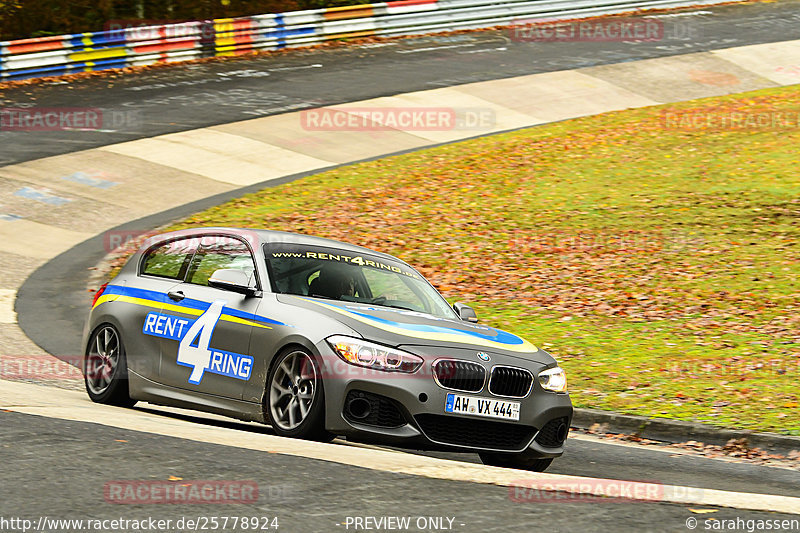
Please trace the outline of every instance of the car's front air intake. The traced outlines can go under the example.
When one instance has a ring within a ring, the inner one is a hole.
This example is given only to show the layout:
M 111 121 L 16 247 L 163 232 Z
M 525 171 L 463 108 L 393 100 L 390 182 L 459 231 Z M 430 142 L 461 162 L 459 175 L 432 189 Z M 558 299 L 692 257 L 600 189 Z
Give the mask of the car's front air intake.
M 433 367 L 434 376 L 438 384 L 444 388 L 458 391 L 471 392 L 478 392 L 482 390 L 486 379 L 486 370 L 482 365 L 466 361 L 444 359 L 436 362 Z
M 418 414 L 415 419 L 420 428 L 427 437 L 435 442 L 458 446 L 496 450 L 519 451 L 528 446 L 537 428 L 524 425 L 431 414 Z
M 533 377 L 532 373 L 524 369 L 512 367 L 500 366 L 495 366 L 492 371 L 489 386 L 489 392 L 495 395 L 501 396 L 521 398 L 527 396 L 531 388 Z

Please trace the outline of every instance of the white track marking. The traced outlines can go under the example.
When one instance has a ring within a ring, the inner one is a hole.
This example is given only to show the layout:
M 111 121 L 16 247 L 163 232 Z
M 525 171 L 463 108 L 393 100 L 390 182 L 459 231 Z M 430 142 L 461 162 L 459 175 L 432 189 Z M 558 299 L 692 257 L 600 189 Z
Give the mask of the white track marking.
M 464 54 L 470 54 L 490 52 L 505 51 L 507 51 L 507 47 L 496 47 L 498 48 L 493 48 L 473 50 L 459 52 L 457 53 Z
M 440 50 L 457 48 L 470 47 L 474 46 L 478 43 L 464 43 L 466 44 L 449 45 L 437 46 L 406 50 L 395 50 L 396 53 L 401 54 L 407 54 Z
M 694 16 L 711 15 L 714 13 L 710 11 L 704 11 L 700 10 L 702 11 L 682 12 L 678 13 L 664 14 L 648 15 L 647 18 L 676 18 Z
M 282 67 L 278 67 L 266 69 L 270 72 L 293 71 L 297 70 L 301 70 L 318 68 L 322 68 L 324 66 L 321 64 L 312 64 L 310 65 L 298 66 Z
M 17 317 L 14 308 L 14 303 L 16 295 L 16 290 L 10 289 L 0 289 L 0 324 L 13 324 L 17 323 Z

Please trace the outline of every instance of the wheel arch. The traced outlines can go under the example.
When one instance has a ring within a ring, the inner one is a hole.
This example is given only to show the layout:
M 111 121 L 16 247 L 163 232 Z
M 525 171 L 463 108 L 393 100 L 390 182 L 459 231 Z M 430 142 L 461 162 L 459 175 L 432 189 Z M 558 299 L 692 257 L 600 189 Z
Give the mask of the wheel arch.
M 82 356 L 87 356 L 89 345 L 96 332 L 102 327 L 106 325 L 110 325 L 114 327 L 122 340 L 123 346 L 127 346 L 128 344 L 124 328 L 118 318 L 114 315 L 108 312 L 105 312 L 96 317 L 92 316 L 90 319 L 89 326 L 87 329 L 87 333 L 84 339 L 82 349 Z
M 284 339 L 282 343 L 274 349 L 266 369 L 263 384 L 263 390 L 261 396 L 261 403 L 263 408 L 267 399 L 267 394 L 269 383 L 269 378 L 276 363 L 279 359 L 281 355 L 293 349 L 301 349 L 310 353 L 317 363 L 319 364 L 321 357 L 314 343 L 304 336 L 296 335 Z

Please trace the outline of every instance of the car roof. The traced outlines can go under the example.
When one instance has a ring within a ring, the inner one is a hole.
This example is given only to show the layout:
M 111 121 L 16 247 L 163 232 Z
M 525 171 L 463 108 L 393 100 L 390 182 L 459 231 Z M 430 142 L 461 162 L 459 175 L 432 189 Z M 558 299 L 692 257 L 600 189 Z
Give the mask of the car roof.
M 255 234 L 261 243 L 276 243 L 326 247 L 358 254 L 367 254 L 406 263 L 391 255 L 363 247 L 325 238 L 296 233 L 263 229 L 224 227 L 199 227 L 160 234 L 156 238 L 160 241 L 169 237 L 198 235 L 214 233 L 232 234 L 242 236 Z

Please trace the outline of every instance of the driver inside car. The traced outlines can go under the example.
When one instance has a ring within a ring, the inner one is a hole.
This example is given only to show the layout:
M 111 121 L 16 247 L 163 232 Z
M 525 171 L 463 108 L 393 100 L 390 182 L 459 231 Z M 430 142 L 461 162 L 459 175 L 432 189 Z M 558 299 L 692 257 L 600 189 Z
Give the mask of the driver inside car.
M 319 273 L 319 276 L 312 281 L 309 287 L 309 296 L 320 296 L 335 299 L 340 299 L 344 296 L 354 297 L 356 293 L 356 285 L 355 280 L 352 274 L 346 271 L 346 267 L 343 268 L 336 265 L 324 265 Z

